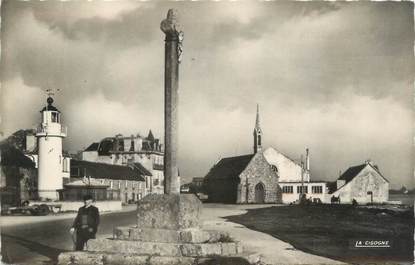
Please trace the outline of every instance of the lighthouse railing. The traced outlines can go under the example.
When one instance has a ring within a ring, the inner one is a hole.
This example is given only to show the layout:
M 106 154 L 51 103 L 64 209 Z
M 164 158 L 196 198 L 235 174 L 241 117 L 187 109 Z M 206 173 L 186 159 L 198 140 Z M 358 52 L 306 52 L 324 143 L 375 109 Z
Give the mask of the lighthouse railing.
M 49 127 L 43 125 L 39 125 L 36 129 L 36 133 L 50 134 L 51 132 L 51 130 L 47 128 Z M 67 126 L 61 125 L 60 132 L 63 135 L 67 135 Z

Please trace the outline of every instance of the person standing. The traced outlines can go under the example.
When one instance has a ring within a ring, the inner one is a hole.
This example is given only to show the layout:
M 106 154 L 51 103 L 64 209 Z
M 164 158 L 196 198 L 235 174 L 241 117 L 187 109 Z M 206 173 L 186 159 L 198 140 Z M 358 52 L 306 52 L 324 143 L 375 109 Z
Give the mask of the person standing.
M 75 251 L 79 251 L 83 250 L 86 243 L 89 239 L 95 238 L 99 223 L 99 212 L 98 208 L 92 205 L 93 199 L 91 195 L 85 195 L 83 199 L 84 199 L 84 206 L 80 207 L 78 211 L 77 215 L 70 230 L 71 235 L 72 234 L 76 233 Z

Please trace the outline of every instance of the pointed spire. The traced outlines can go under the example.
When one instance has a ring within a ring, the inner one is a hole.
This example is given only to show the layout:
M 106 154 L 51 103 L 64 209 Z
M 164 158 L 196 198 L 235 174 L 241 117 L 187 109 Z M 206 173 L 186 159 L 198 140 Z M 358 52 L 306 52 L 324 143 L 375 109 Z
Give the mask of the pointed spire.
M 257 108 L 256 119 L 255 128 L 259 128 L 260 127 L 260 123 L 259 110 L 259 104 L 257 104 Z
M 155 140 L 153 139 L 155 139 L 153 134 L 150 128 L 149 133 L 147 137 L 148 140 L 153 141 Z
M 260 127 L 259 107 L 259 104 L 257 104 L 257 109 L 255 126 L 254 131 L 254 153 L 258 153 L 257 152 L 262 150 L 261 138 L 262 136 L 262 131 Z

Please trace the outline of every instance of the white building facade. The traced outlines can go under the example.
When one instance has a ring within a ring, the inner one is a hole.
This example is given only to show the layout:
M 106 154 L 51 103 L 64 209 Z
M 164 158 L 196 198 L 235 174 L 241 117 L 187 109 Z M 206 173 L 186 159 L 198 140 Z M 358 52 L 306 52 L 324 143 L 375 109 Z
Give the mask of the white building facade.
M 145 178 L 146 188 L 149 193 L 156 193 L 160 194 L 164 193 L 164 154 L 163 147 L 159 139 L 155 138 L 151 130 L 150 129 L 148 136 L 144 137 L 138 134 L 125 137 L 120 134 L 113 137 L 107 137 L 96 143 L 92 144 L 82 152 L 81 160 L 104 163 L 116 165 L 134 165 L 136 162 L 140 164 L 152 174 Z

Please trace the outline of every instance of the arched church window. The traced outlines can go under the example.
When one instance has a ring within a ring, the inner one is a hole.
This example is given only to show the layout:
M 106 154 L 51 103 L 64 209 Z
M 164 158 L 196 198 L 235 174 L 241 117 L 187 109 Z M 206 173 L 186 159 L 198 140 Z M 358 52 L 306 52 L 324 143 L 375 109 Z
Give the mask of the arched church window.
M 275 165 L 271 165 L 272 172 L 273 170 L 274 172 L 278 173 L 278 169 Z
M 260 147 L 261 143 L 261 135 L 258 135 L 258 144 Z

